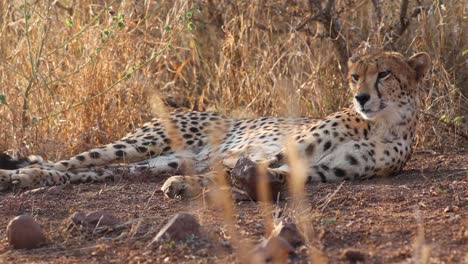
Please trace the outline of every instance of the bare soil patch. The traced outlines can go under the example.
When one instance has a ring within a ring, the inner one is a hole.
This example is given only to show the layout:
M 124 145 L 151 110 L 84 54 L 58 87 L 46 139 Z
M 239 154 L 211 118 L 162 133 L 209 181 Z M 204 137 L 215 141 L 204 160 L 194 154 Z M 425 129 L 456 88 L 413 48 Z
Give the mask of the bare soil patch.
M 165 178 L 152 178 L 144 176 L 107 183 L 74 185 L 59 190 L 26 194 L 25 192 L 0 194 L 0 262 L 20 263 L 25 262 L 84 263 L 133 262 L 151 261 L 158 262 L 223 263 L 237 261 L 239 251 L 229 236 L 227 227 L 223 220 L 223 211 L 212 207 L 201 199 L 188 201 L 170 200 L 158 191 Z M 367 263 L 399 263 L 408 261 L 412 258 L 421 258 L 425 248 L 429 251 L 429 263 L 462 263 L 468 259 L 468 157 L 466 152 L 453 154 L 416 153 L 402 174 L 390 178 L 340 184 L 317 184 L 308 187 L 308 210 L 302 213 L 308 216 L 308 225 L 314 230 L 309 246 L 300 246 L 289 258 L 290 262 L 305 263 L 311 259 L 311 245 L 325 256 L 329 263 L 349 263 L 355 259 L 363 259 Z M 48 244 L 34 250 L 15 250 L 8 245 L 6 238 L 6 226 L 13 217 L 23 214 L 33 215 L 48 235 Z M 260 213 L 260 204 L 252 202 L 237 202 L 236 207 L 236 231 L 244 248 L 250 249 L 265 236 L 265 222 Z M 159 229 L 177 212 L 188 212 L 197 215 L 205 236 L 188 238 L 185 242 L 166 241 L 150 244 Z M 103 210 L 112 213 L 122 221 L 119 227 L 89 230 L 67 229 L 69 217 L 77 210 L 86 211 L 96 211 Z M 287 199 L 275 206 L 275 211 L 286 215 L 292 210 Z

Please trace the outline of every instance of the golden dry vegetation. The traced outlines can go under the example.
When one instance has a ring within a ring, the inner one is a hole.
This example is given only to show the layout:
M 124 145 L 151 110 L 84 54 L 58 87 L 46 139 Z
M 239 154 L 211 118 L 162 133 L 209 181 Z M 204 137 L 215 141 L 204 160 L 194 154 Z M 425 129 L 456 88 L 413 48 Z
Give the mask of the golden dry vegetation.
M 151 1 L 13 1 L 1 0 L 0 5 L 0 127 L 3 135 L 0 139 L 0 151 L 12 150 L 22 155 L 38 154 L 52 160 L 61 159 L 94 146 L 117 139 L 159 111 L 158 103 L 161 99 L 169 105 L 199 110 L 213 110 L 236 116 L 277 115 L 297 115 L 324 116 L 349 104 L 350 98 L 346 82 L 346 58 L 359 47 L 386 48 L 408 55 L 424 50 L 432 56 L 433 66 L 423 85 L 421 127 L 418 134 L 419 148 L 436 148 L 444 145 L 460 145 L 466 137 L 467 92 L 467 8 L 463 0 L 445 1 L 410 1 L 403 16 L 401 3 L 389 1 L 323 1 L 323 10 L 317 11 L 316 1 Z

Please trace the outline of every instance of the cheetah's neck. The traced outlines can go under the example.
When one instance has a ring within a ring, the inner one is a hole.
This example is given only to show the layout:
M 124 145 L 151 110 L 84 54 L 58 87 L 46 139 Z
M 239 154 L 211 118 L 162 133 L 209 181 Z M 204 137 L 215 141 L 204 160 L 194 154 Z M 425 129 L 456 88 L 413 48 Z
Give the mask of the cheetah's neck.
M 371 128 L 371 136 L 384 141 L 392 141 L 400 139 L 412 144 L 415 133 L 417 117 L 417 110 L 413 106 L 409 105 L 407 107 L 403 108 L 398 111 L 392 112 L 383 116 L 377 120 L 369 121 Z

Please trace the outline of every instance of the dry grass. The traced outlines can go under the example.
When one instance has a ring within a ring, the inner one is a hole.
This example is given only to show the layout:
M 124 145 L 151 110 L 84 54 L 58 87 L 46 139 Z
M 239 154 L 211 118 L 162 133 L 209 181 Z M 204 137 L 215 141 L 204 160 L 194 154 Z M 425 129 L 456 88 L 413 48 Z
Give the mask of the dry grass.
M 0 150 L 15 150 L 22 154 L 39 154 L 53 160 L 63 158 L 96 145 L 117 139 L 152 115 L 149 99 L 157 95 L 177 105 L 199 110 L 214 110 L 242 116 L 291 114 L 287 109 L 289 102 L 300 101 L 294 112 L 301 115 L 322 116 L 347 105 L 349 101 L 344 74 L 346 65 L 341 64 L 330 39 L 302 32 L 278 33 L 276 29 L 289 28 L 299 23 L 305 15 L 301 8 L 307 4 L 299 2 L 288 6 L 280 1 L 266 5 L 240 1 L 217 3 L 146 1 L 130 1 L 102 3 L 90 3 L 67 1 L 11 1 L 1 0 L 0 5 L 0 58 L 1 130 L 4 136 L 0 140 Z M 466 98 L 462 96 L 468 80 L 466 58 L 462 53 L 466 46 L 466 6 L 459 0 L 439 6 L 429 1 L 422 1 L 430 9 L 413 18 L 405 34 L 396 42 L 398 51 L 409 55 L 417 51 L 425 51 L 432 55 L 434 67 L 426 80 L 422 97 L 423 107 L 432 116 L 419 132 L 420 144 L 440 145 L 445 140 L 435 135 L 447 126 L 433 126 L 435 117 L 451 123 L 455 117 L 466 115 Z M 361 1 L 342 13 L 342 34 L 347 37 L 347 54 L 365 41 L 377 47 L 384 45 L 382 36 L 375 33 L 375 16 L 370 2 Z M 391 24 L 397 19 L 398 9 L 390 4 L 382 5 L 383 25 Z M 317 24 L 311 23 L 307 29 L 324 30 Z M 191 31 L 186 28 L 190 20 L 197 27 Z M 281 10 L 287 10 L 296 16 L 282 16 Z M 269 26 L 265 30 L 255 26 L 257 22 Z M 142 64 L 127 80 L 126 75 Z M 172 52 L 166 50 L 169 44 L 175 48 Z M 119 13 L 124 17 L 119 28 Z M 338 1 L 337 8 L 346 3 Z M 460 142 L 453 138 L 451 144 Z M 192 17 L 185 16 L 191 10 Z M 197 4 L 202 11 L 195 10 Z

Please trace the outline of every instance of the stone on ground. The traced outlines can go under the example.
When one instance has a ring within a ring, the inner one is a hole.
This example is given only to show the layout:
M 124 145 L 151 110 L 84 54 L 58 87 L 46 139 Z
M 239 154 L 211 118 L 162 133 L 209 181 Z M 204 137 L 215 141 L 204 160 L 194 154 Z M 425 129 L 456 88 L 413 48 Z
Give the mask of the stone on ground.
M 260 177 L 261 176 L 258 171 L 258 165 L 254 162 L 248 158 L 242 156 L 237 162 L 231 172 L 231 180 L 234 186 L 239 189 L 246 192 L 254 201 L 258 201 L 260 199 L 260 195 L 258 192 L 258 188 Z M 267 174 L 265 176 L 267 187 L 269 188 L 270 200 L 276 201 L 278 194 L 282 191 L 283 183 L 274 179 L 271 175 Z
M 272 236 L 277 236 L 281 237 L 287 241 L 288 243 L 294 247 L 297 247 L 303 244 L 303 237 L 299 230 L 295 224 L 291 222 L 281 221 L 281 222 L 277 224 L 272 232 Z
M 266 240 L 265 240 L 258 245 L 250 252 L 248 261 L 251 263 L 286 263 L 288 258 L 289 254 L 294 253 L 294 249 L 286 240 L 281 237 L 277 236 L 273 236 Z
M 9 244 L 13 246 L 16 249 L 29 249 L 36 248 L 40 246 L 46 242 L 46 238 L 42 229 L 38 223 L 31 217 L 27 215 L 22 215 L 16 217 L 10 221 L 7 227 L 6 231 Z
M 201 232 L 199 223 L 195 216 L 188 213 L 178 213 L 171 219 L 169 221 L 158 233 L 152 241 L 155 242 L 166 240 L 177 241 L 183 241 L 191 237 L 195 236 L 199 236 Z
M 120 220 L 115 216 L 109 212 L 103 211 L 99 211 L 91 212 L 86 214 L 80 211 L 76 211 L 70 218 L 71 223 L 82 226 L 88 228 L 110 227 L 114 227 L 120 224 Z

